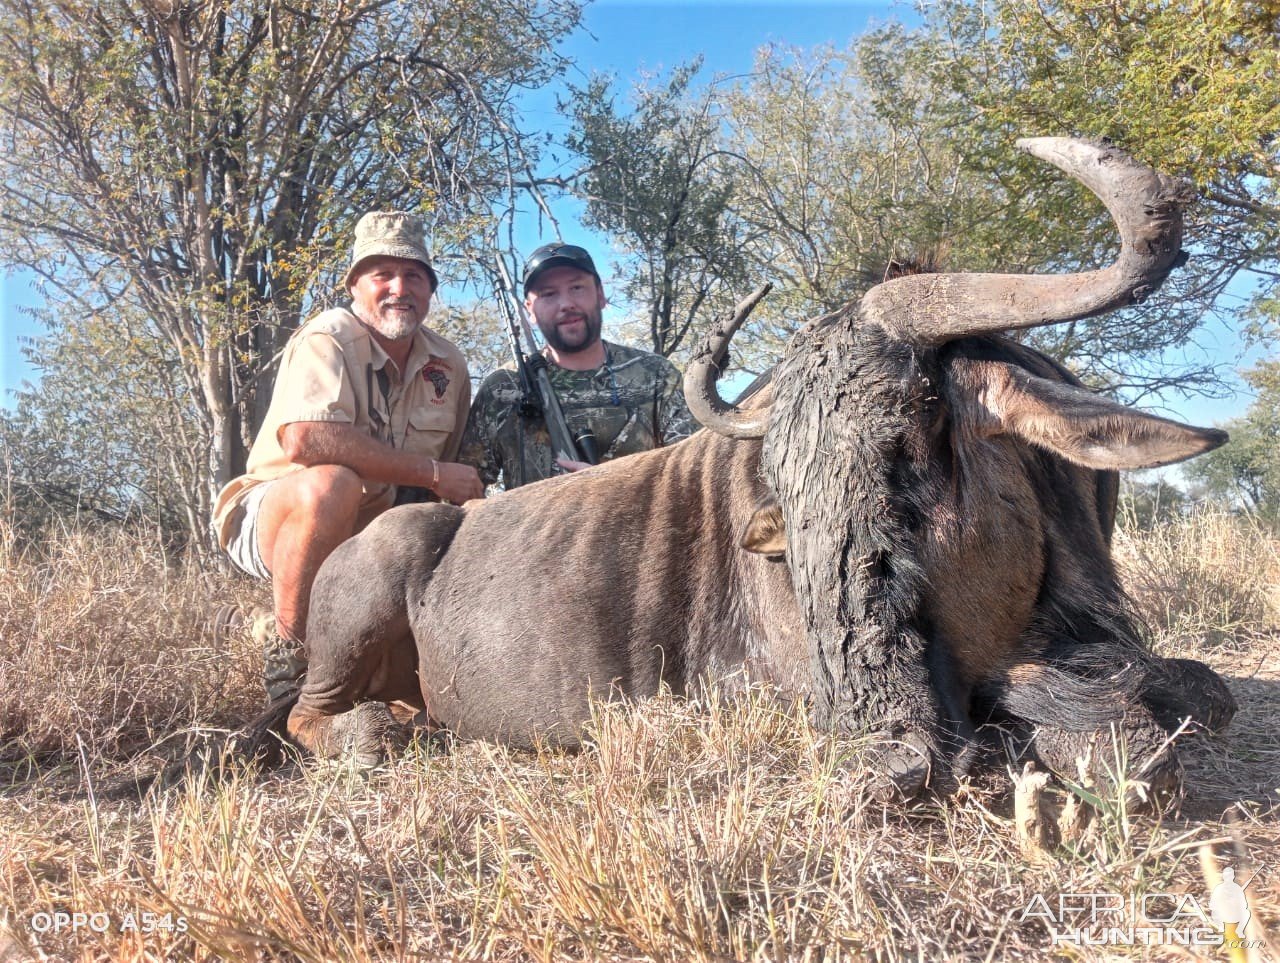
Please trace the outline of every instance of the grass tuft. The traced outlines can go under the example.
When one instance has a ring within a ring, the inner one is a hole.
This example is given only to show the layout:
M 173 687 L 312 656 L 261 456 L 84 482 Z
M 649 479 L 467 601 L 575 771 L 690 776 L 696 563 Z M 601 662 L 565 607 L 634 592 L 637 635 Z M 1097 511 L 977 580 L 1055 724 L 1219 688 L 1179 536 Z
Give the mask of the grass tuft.
M 1256 644 L 1268 642 L 1280 631 L 1280 542 L 1269 528 L 1250 516 L 1238 516 L 1215 511 L 1198 511 L 1147 530 L 1119 529 L 1113 547 L 1124 583 L 1138 605 L 1141 614 L 1155 630 L 1157 645 L 1212 654 L 1237 654 L 1246 658 Z

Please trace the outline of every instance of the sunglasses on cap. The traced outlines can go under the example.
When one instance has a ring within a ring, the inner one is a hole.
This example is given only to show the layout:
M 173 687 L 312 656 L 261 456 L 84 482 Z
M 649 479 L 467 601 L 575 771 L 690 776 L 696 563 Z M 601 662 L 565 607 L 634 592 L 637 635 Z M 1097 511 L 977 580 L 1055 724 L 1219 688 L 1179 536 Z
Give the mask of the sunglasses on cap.
M 599 274 L 589 253 L 581 246 L 559 243 L 551 243 L 540 247 L 533 252 L 525 263 L 523 284 L 526 295 L 536 277 L 544 271 L 556 266 L 570 266 L 589 273 L 599 280 Z

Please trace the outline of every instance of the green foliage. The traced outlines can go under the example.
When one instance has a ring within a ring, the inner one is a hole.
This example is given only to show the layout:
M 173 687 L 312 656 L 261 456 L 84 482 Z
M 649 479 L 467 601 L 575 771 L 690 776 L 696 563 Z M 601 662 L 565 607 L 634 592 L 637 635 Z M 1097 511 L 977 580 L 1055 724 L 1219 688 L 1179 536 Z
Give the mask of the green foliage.
M 129 2 L 122 0 L 0 0 L 0 260 L 30 269 L 45 279 L 51 304 L 51 339 L 35 346 L 32 360 L 47 378 L 91 377 L 60 345 L 75 342 L 60 319 L 91 316 L 146 318 L 147 327 L 110 345 L 122 375 L 108 381 L 121 392 L 148 392 L 130 373 L 144 371 L 147 358 L 164 356 L 180 365 L 185 428 L 198 432 L 199 517 L 206 515 L 211 492 L 239 470 L 268 400 L 274 360 L 288 333 L 340 275 L 353 222 L 365 210 L 390 207 L 419 211 L 433 224 L 435 247 L 462 253 L 489 224 L 493 201 L 537 155 L 516 130 L 512 98 L 518 87 L 546 83 L 561 67 L 552 45 L 578 21 L 577 0 L 463 0 L 423 6 L 364 0 L 315 0 L 299 4 L 221 0 Z M 115 405 L 65 414 L 89 423 Z M 27 412 L 53 412 L 39 399 L 29 399 Z M 71 405 L 89 394 L 68 390 L 61 397 Z M 80 454 L 88 462 L 105 454 L 91 447 Z
M 1226 445 L 1195 460 L 1187 466 L 1186 474 L 1210 495 L 1254 512 L 1273 523 L 1280 523 L 1280 362 L 1271 361 L 1262 363 L 1244 376 L 1257 391 L 1257 396 L 1243 417 L 1223 425 L 1230 433 L 1231 439 Z
M 618 157 L 616 181 L 600 173 L 593 182 L 592 210 L 626 211 L 627 198 L 645 191 L 644 210 L 667 210 L 679 196 L 679 186 L 649 175 L 625 182 L 627 168 L 645 172 L 652 145 L 687 156 L 715 156 L 725 188 L 723 208 L 716 210 L 722 248 L 745 263 L 742 289 L 766 278 L 779 283 L 751 330 L 757 341 L 748 363 L 761 368 L 801 319 L 836 308 L 878 281 L 891 262 L 924 262 L 945 270 L 1051 273 L 1091 269 L 1114 259 L 1117 234 L 1106 210 L 1087 190 L 1013 148 L 1020 136 L 1066 134 L 1111 138 L 1161 170 L 1190 177 L 1204 197 L 1189 213 L 1186 241 L 1194 259 L 1146 303 L 1116 315 L 1053 326 L 1027 334 L 1029 342 L 1070 363 L 1086 380 L 1134 399 L 1165 390 L 1220 392 L 1222 382 L 1212 364 L 1181 352 L 1208 319 L 1240 324 L 1239 290 L 1224 290 L 1241 275 L 1257 281 L 1254 334 L 1273 335 L 1280 215 L 1276 192 L 1280 98 L 1275 97 L 1280 16 L 1275 4 L 1204 0 L 1135 5 L 1059 0 L 1044 2 L 941 0 L 924 6 L 926 22 L 914 31 L 893 23 L 866 35 L 848 50 L 762 48 L 751 76 L 725 91 L 713 84 L 698 93 L 686 73 L 674 77 L 657 112 L 638 94 L 635 114 L 578 108 L 582 142 L 602 117 L 609 119 L 607 144 L 589 154 L 598 163 Z M 596 222 L 628 248 L 631 227 L 601 216 Z M 713 126 L 702 120 L 713 102 L 722 107 Z
M 938 92 L 920 74 L 904 68 L 898 40 L 863 44 L 845 54 L 824 47 L 810 52 L 765 48 L 759 52 L 752 76 L 728 95 L 727 148 L 745 167 L 735 211 L 754 229 L 749 256 L 759 276 L 777 281 L 780 289 L 766 304 L 766 316 L 777 322 L 764 331 L 766 345 L 776 348 L 802 318 L 833 310 L 882 280 L 890 262 L 952 263 L 972 268 L 987 266 L 988 252 L 973 228 L 986 222 L 1004 201 L 965 168 L 946 127 L 939 123 Z
M 490 302 L 476 302 L 472 301 L 457 306 L 433 304 L 428 322 L 431 328 L 455 344 L 466 358 L 469 372 L 474 384 L 490 372 L 510 362 L 512 358 L 503 318 L 499 309 Z
M 985 4 L 994 33 L 991 42 L 975 48 L 977 57 L 997 55 L 1000 72 L 982 71 L 980 83 L 965 85 L 987 125 L 1034 127 L 1037 131 L 1064 130 L 1117 140 L 1151 163 L 1181 172 L 1212 193 L 1214 203 L 1236 204 L 1259 193 L 1273 197 L 1273 185 L 1243 186 L 1242 177 L 1273 179 L 1277 168 L 1273 141 L 1280 126 L 1280 101 L 1275 92 L 1276 71 L 1280 64 L 1280 7 L 1256 0 L 1173 0 L 1152 4 L 1105 4 L 1090 0 L 1061 0 L 1031 4 L 1004 1 Z M 939 12 L 957 27 L 982 15 L 974 4 L 939 3 Z
M 704 326 L 715 311 L 767 278 L 777 285 L 737 352 L 748 367 L 764 368 L 801 319 L 836 308 L 881 279 L 889 262 L 953 259 L 981 267 L 990 262 L 990 247 L 973 227 L 986 224 L 1007 201 L 989 191 L 986 179 L 964 169 L 936 103 L 937 93 L 920 74 L 904 70 L 901 58 L 888 42 L 847 52 L 762 48 L 750 78 L 732 85 L 716 79 L 694 92 L 695 64 L 675 71 L 664 87 L 637 86 L 631 110 L 617 104 L 608 79 L 598 79 L 576 100 L 573 145 L 589 162 L 581 186 L 592 222 L 634 258 L 625 262 L 627 295 L 650 306 L 650 318 L 668 317 L 672 300 L 682 305 L 679 336 L 696 314 Z M 683 298 L 663 294 L 683 287 Z
M 1162 477 L 1147 481 L 1131 476 L 1123 476 L 1118 514 L 1125 527 L 1147 530 L 1181 517 L 1192 504 L 1186 492 Z
M 172 534 L 189 532 L 198 524 L 203 464 L 201 434 L 182 367 L 144 320 L 97 313 L 61 321 L 57 340 L 46 338 L 33 350 L 49 360 L 39 390 L 21 392 L 14 412 L 0 412 L 0 445 L 7 454 L 4 470 L 19 510 L 14 518 L 30 532 L 57 517 L 76 515 L 117 522 L 144 515 Z
M 735 187 L 734 176 L 718 146 L 718 124 L 713 85 L 694 98 L 688 88 L 699 66 L 696 62 L 674 70 L 664 86 L 636 85 L 631 106 L 619 106 L 610 77 L 594 77 L 584 89 L 573 91 L 572 109 L 576 126 L 568 145 L 588 161 L 577 188 L 586 199 L 588 223 L 612 236 L 625 256 L 623 294 L 632 304 L 647 305 L 647 333 L 654 351 L 668 356 L 682 345 L 694 319 L 734 295 L 734 287 L 743 284 L 743 223 L 729 214 Z

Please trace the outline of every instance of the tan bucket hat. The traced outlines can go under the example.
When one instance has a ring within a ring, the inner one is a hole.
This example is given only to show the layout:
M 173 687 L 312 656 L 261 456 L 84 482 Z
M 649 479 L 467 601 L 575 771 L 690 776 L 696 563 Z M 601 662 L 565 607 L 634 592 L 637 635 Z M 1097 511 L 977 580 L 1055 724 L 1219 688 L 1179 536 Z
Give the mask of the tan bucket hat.
M 345 286 L 349 288 L 353 277 L 361 262 L 370 257 L 386 256 L 416 260 L 425 266 L 432 282 L 433 290 L 438 288 L 438 278 L 433 268 L 424 240 L 424 225 L 419 217 L 405 212 L 377 211 L 362 215 L 355 228 L 355 240 L 350 268 L 346 276 Z

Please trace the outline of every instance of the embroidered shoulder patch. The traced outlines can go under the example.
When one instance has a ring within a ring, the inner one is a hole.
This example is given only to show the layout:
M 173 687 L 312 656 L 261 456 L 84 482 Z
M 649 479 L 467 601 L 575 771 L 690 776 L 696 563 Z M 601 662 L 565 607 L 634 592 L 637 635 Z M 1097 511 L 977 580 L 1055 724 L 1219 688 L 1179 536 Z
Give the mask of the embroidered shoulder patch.
M 432 357 L 422 369 L 422 376 L 424 380 L 430 381 L 433 386 L 435 395 L 434 403 L 439 403 L 443 399 L 451 380 L 449 374 L 452 366 L 445 360 Z

